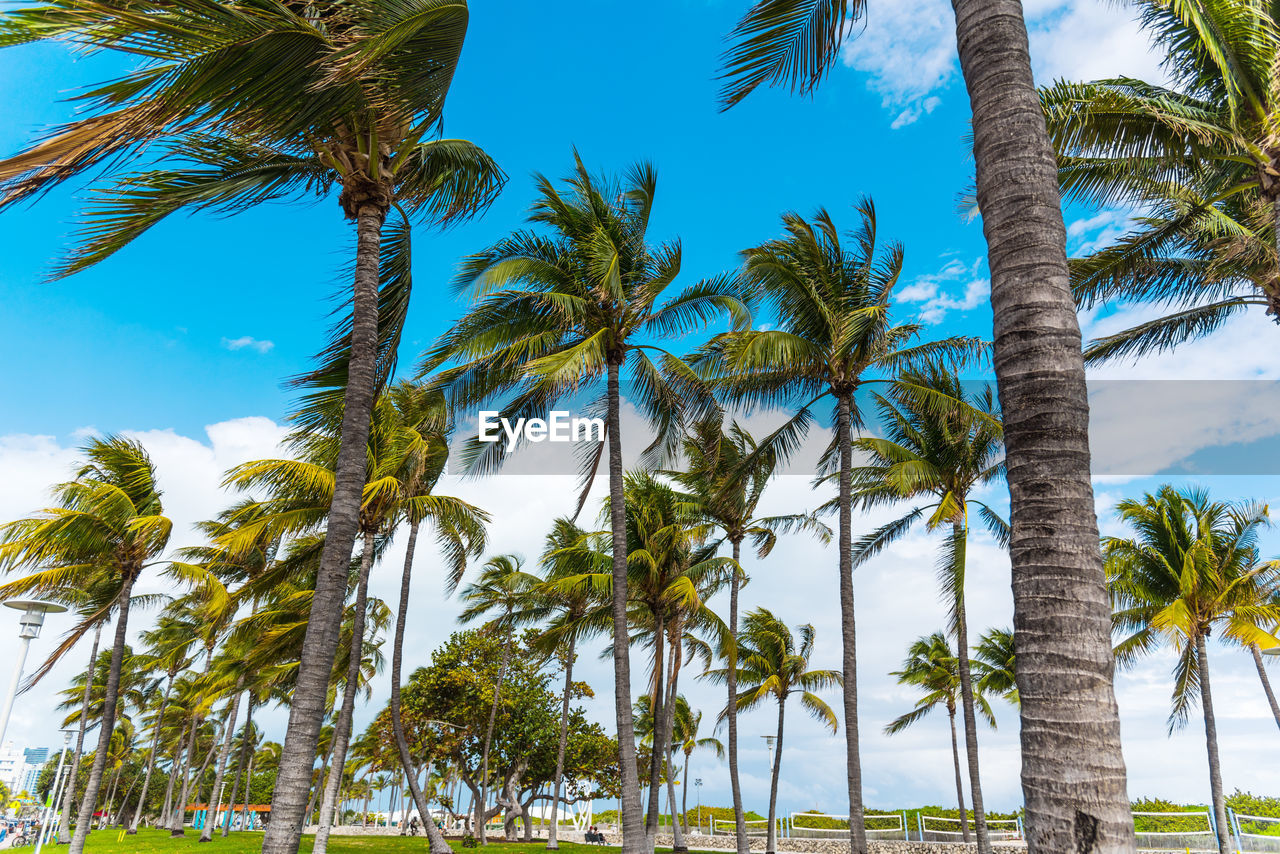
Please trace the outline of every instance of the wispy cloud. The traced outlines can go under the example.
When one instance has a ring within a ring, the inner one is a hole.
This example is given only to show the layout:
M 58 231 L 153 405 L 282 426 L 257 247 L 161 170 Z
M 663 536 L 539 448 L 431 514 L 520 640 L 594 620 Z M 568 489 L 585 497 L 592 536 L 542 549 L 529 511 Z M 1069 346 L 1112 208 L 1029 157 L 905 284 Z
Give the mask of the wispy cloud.
M 222 346 L 229 350 L 234 351 L 249 349 L 253 350 L 260 354 L 265 354 L 274 348 L 274 342 L 270 340 L 262 340 L 254 338 L 250 336 L 243 336 L 237 338 L 231 339 L 224 337 L 221 340 Z
M 919 322 L 931 325 L 941 322 L 950 310 L 967 311 L 977 307 L 986 301 L 990 293 L 990 279 L 978 275 L 983 259 L 976 259 L 970 266 L 952 258 L 937 273 L 920 276 L 897 292 L 897 301 L 905 303 L 923 303 L 918 315 Z

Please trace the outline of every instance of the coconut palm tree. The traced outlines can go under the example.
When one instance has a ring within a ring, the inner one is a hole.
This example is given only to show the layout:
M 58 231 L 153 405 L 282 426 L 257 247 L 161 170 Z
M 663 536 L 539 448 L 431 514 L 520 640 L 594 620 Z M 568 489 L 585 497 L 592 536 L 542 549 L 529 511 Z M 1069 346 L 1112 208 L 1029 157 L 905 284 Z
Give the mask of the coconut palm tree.
M 814 649 L 815 635 L 812 624 L 802 624 L 797 627 L 798 638 L 784 622 L 766 608 L 755 608 L 744 616 L 738 675 L 742 691 L 738 698 L 739 711 L 748 711 L 768 700 L 776 701 L 778 708 L 778 719 L 773 766 L 771 770 L 770 798 L 766 852 L 776 851 L 776 801 L 783 747 L 786 702 L 794 694 L 799 694 L 801 707 L 834 733 L 839 729 L 835 712 L 815 692 L 841 686 L 843 676 L 842 671 L 810 669 L 810 659 Z M 728 676 L 724 669 L 709 672 L 712 679 L 723 680 Z
M 1280 56 L 1280 16 L 1267 4 L 1203 0 L 1174 4 L 1157 0 L 1138 2 L 1143 25 L 1166 56 L 1163 67 L 1171 79 L 1168 87 L 1125 77 L 1082 83 L 1060 81 L 1041 90 L 1050 135 L 1059 153 L 1059 173 L 1065 198 L 1097 204 L 1115 204 L 1146 209 L 1131 230 L 1110 247 L 1072 263 L 1072 286 L 1082 307 L 1123 300 L 1160 305 L 1168 314 L 1094 342 L 1085 355 L 1092 359 L 1154 352 L 1209 334 L 1238 313 L 1260 306 L 1270 315 L 1280 314 L 1280 267 L 1277 263 L 1277 221 L 1280 216 L 1280 146 L 1273 132 L 1280 96 L 1273 70 Z
M 0 569 L 9 572 L 28 565 L 38 570 L 30 578 L 29 592 L 74 588 L 91 591 L 108 579 L 119 588 L 114 604 L 116 625 L 109 672 L 104 689 L 99 739 L 79 809 L 70 850 L 73 854 L 82 854 L 97 801 L 113 732 L 133 586 L 144 571 L 160 565 L 173 525 L 164 513 L 154 465 L 141 443 L 118 436 L 92 439 L 81 450 L 86 459 L 79 467 L 74 480 L 57 485 L 52 492 L 57 503 L 31 517 L 0 526 Z
M 723 743 L 713 736 L 699 737 L 699 733 L 703 712 L 692 710 L 684 696 L 679 696 L 676 702 L 675 727 L 673 737 L 673 751 L 680 751 L 684 755 L 682 779 L 684 784 L 680 814 L 684 827 L 684 833 L 688 833 L 687 819 L 688 815 L 689 764 L 691 755 L 698 750 L 712 750 L 720 760 L 725 757 L 725 749 Z
M 163 730 L 162 726 L 176 677 L 192 663 L 190 651 L 196 639 L 187 626 L 172 614 L 162 614 L 153 628 L 143 631 L 140 636 L 148 651 L 152 669 L 158 673 L 163 673 L 164 689 L 154 720 L 151 746 L 137 809 L 129 825 L 128 834 L 135 834 L 145 809 L 150 780 L 160 751 L 160 739 Z
M 939 562 L 940 586 L 949 609 L 951 634 L 955 637 L 968 770 L 977 845 L 980 854 L 991 854 L 991 844 L 987 830 L 980 780 L 974 692 L 969 657 L 969 642 L 965 598 L 966 559 L 971 508 L 1002 545 L 1008 542 L 1008 526 L 990 506 L 974 497 L 974 491 L 999 481 L 1004 476 L 1000 416 L 993 389 L 987 384 L 976 390 L 967 389 L 956 374 L 941 366 L 932 365 L 902 373 L 902 383 L 875 397 L 883 436 L 857 438 L 852 445 L 865 461 L 853 471 L 853 500 L 865 508 L 893 506 L 904 502 L 921 502 L 907 513 L 859 539 L 853 546 L 854 567 L 862 565 L 923 520 L 928 529 L 950 528 Z M 937 397 L 957 401 L 959 405 L 939 409 Z
M 587 458 L 586 478 L 593 477 L 607 448 L 611 504 L 614 685 L 630 685 L 627 627 L 627 569 L 620 412 L 623 369 L 627 367 L 636 404 L 658 430 L 652 449 L 673 448 L 682 425 L 714 407 L 685 362 L 651 341 L 686 334 L 726 314 L 737 329 L 749 325 L 749 313 L 732 283 L 722 279 L 696 283 L 663 303 L 659 301 L 680 271 L 680 244 L 653 246 L 646 235 L 658 184 L 655 170 L 646 163 L 631 168 L 622 184 L 596 178 L 576 156 L 575 168 L 563 191 L 545 177 L 536 178 L 539 195 L 529 218 L 547 231 L 520 231 L 464 261 L 458 284 L 471 288 L 479 302 L 426 357 L 428 371 L 451 360 L 457 364 L 437 377 L 454 405 L 469 405 L 515 391 L 502 414 L 510 418 L 543 414 L 563 398 L 605 385 L 606 437 Z M 621 773 L 621 820 L 626 854 L 639 854 L 650 847 L 642 828 L 629 690 L 614 690 Z M 480 471 L 499 463 L 503 446 L 494 442 L 480 448 L 473 463 Z
M 1206 640 L 1216 630 L 1228 642 L 1275 647 L 1280 641 L 1265 628 L 1280 622 L 1280 564 L 1257 561 L 1259 530 L 1269 523 L 1266 506 L 1212 501 L 1204 490 L 1190 488 L 1181 491 L 1167 485 L 1141 499 L 1126 499 L 1116 506 L 1118 516 L 1133 532 L 1133 538 L 1107 537 L 1102 541 L 1115 607 L 1114 624 L 1120 640 L 1116 648 L 1116 662 L 1125 667 L 1167 642 L 1177 652 L 1170 731 L 1184 725 L 1198 696 L 1203 713 L 1212 800 L 1219 853 L 1228 854 L 1230 843 L 1220 765 Z
M 759 559 L 767 558 L 777 541 L 777 533 L 807 530 L 825 544 L 830 541 L 830 530 L 812 515 L 800 514 L 766 517 L 757 516 L 757 507 L 777 467 L 776 454 L 760 452 L 755 439 L 735 421 L 727 430 L 718 420 L 709 419 L 694 425 L 682 443 L 683 469 L 667 473 L 697 502 L 698 514 L 720 531 L 721 539 L 729 541 L 733 562 L 740 567 L 742 542 L 750 538 Z M 748 854 L 748 844 L 738 771 L 736 649 L 731 643 L 727 650 L 726 663 L 728 761 L 736 831 L 738 854 Z M 745 574 L 736 572 L 730 580 L 728 631 L 736 643 L 738 628 L 739 593 Z
M 981 695 L 1001 697 L 1015 706 L 1021 705 L 1016 680 L 1017 671 L 1013 632 L 1008 629 L 993 629 L 980 636 L 973 655 L 973 668 L 978 677 L 973 681 L 977 690 Z
M 831 215 L 821 209 L 811 221 L 790 212 L 782 217 L 786 235 L 743 251 L 740 277 L 777 316 L 777 328 L 724 333 L 700 351 L 696 364 L 722 389 L 722 396 L 734 404 L 785 404 L 796 413 L 784 425 L 761 441 L 755 455 L 783 455 L 797 446 L 812 421 L 814 408 L 830 397 L 835 406 L 834 454 L 839 474 L 839 591 L 842 623 L 844 710 L 850 819 L 854 851 L 865 851 L 858 738 L 856 667 L 856 629 L 853 602 L 852 495 L 852 435 L 863 424 L 854 393 L 867 383 L 888 381 L 883 375 L 917 359 L 951 354 L 958 356 L 980 349 L 977 341 L 956 339 L 912 345 L 922 328 L 917 324 L 894 324 L 890 302 L 901 271 L 903 248 L 895 244 L 879 252 L 874 204 L 867 198 L 859 204 L 860 227 L 847 246 Z
M 54 0 L 7 21 L 5 44 L 58 37 L 83 46 L 122 52 L 147 61 L 146 86 L 132 72 L 94 88 L 96 110 L 0 165 L 0 203 L 13 204 L 93 168 L 122 162 L 144 148 L 160 167 L 139 174 L 109 174 L 101 196 L 88 213 L 84 242 L 58 273 L 69 273 L 105 258 L 169 214 L 182 208 L 233 212 L 276 197 L 327 196 L 336 185 L 342 214 L 354 224 L 356 247 L 350 315 L 308 382 L 327 397 L 344 399 L 342 442 L 324 566 L 299 679 L 265 849 L 270 854 L 291 854 L 297 849 L 306 794 L 307 761 L 318 735 L 345 597 L 345 573 L 357 533 L 366 437 L 372 403 L 389 372 L 408 300 L 409 223 L 413 218 L 441 224 L 469 217 L 488 207 L 505 178 L 485 153 L 466 141 L 434 139 L 465 36 L 469 12 L 464 2 L 362 0 L 356 5 L 318 9 L 284 5 L 210 17 L 206 10 L 157 4 L 87 8 L 73 0 Z M 389 256 L 399 258 L 397 276 L 380 263 Z M 393 210 L 400 220 L 386 227 Z
M 917 700 L 913 710 L 900 716 L 885 727 L 886 734 L 892 735 L 901 732 L 921 720 L 940 706 L 945 708 L 949 717 L 957 799 L 960 814 L 963 840 L 967 845 L 970 841 L 970 832 L 966 809 L 955 721 L 961 693 L 958 658 L 945 634 L 937 632 L 929 636 L 918 638 L 909 648 L 901 670 L 889 673 L 902 685 L 909 685 L 923 690 L 924 696 Z M 995 720 L 985 696 L 979 691 L 975 698 L 977 707 L 990 726 L 995 727 Z
M 994 366 L 1004 415 L 1013 523 L 1010 548 L 1015 602 L 1015 630 L 1022 632 L 1022 773 L 1031 854 L 1058 854 L 1089 838 L 1098 852 L 1132 853 L 1135 846 L 1114 692 L 1105 577 L 1096 547 L 1097 527 L 1089 464 L 1088 407 L 1079 325 L 1071 292 L 1056 163 L 1032 74 L 1022 0 L 952 0 L 960 65 L 971 104 L 977 198 L 988 248 L 994 333 Z M 868 0 L 756 0 L 734 29 L 724 59 L 722 106 L 729 108 L 762 84 L 811 93 L 840 59 L 845 38 L 857 34 Z M 856 762 L 850 766 L 850 815 L 861 809 Z M 867 854 L 865 836 L 856 830 L 850 842 L 852 854 Z M 846 732 L 856 731 L 856 721 L 846 715 Z
M 489 793 L 489 755 L 503 684 L 510 661 L 516 628 L 520 621 L 520 613 L 531 606 L 531 593 L 541 581 L 536 576 L 523 570 L 523 557 L 507 554 L 491 558 L 485 563 L 477 580 L 462 590 L 460 597 L 465 605 L 458 622 L 467 623 L 488 615 L 493 615 L 484 625 L 484 632 L 503 637 L 501 660 L 493 690 L 493 697 L 482 750 L 481 797 L 477 807 L 477 826 L 483 828 Z M 480 834 L 481 845 L 488 845 L 483 829 Z M 423 813 L 423 822 L 427 821 L 427 813 Z

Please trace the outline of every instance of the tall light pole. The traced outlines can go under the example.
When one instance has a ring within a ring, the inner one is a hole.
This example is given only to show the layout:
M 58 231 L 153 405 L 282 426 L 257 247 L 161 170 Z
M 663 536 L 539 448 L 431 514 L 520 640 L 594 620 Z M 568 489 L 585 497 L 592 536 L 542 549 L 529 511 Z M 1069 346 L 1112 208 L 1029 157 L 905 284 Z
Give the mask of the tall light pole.
M 34 854 L 39 854 L 45 839 L 51 831 L 50 824 L 54 809 L 59 802 L 61 791 L 64 785 L 63 776 L 63 767 L 74 730 L 64 728 L 64 744 L 61 750 L 58 764 L 48 803 L 43 811 Z
M 19 620 L 20 651 L 3 709 L 0 713 L 0 748 L 2 748 L 7 727 L 18 691 L 30 641 L 38 636 L 46 613 L 59 613 L 67 610 L 66 606 L 34 600 L 11 600 L 3 602 L 5 606 L 24 612 Z

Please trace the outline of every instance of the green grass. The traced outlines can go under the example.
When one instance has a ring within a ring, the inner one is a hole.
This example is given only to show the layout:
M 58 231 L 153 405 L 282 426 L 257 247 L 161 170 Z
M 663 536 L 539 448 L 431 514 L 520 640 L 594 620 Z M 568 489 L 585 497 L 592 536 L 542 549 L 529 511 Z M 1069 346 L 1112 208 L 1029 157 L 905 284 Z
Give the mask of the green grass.
M 166 830 L 140 830 L 136 836 L 126 836 L 119 841 L 119 828 L 92 832 L 86 847 L 87 854 L 167 854 L 171 852 L 201 852 L 205 854 L 258 854 L 261 850 L 262 832 L 233 832 L 226 840 L 216 833 L 211 843 L 198 844 L 199 831 L 188 829 L 185 838 L 171 838 Z M 427 847 L 425 837 L 375 836 L 369 837 L 332 835 L 327 849 L 333 854 L 358 854 L 362 852 L 409 852 L 425 854 Z M 534 854 L 545 849 L 546 841 L 542 840 L 530 844 L 490 842 L 484 849 L 472 849 L 485 854 Z M 561 842 L 560 850 L 566 854 L 585 854 L 589 852 L 614 852 L 617 848 Z M 312 850 L 312 836 L 304 836 L 300 852 L 307 854 Z M 459 840 L 450 840 L 455 850 L 462 850 Z

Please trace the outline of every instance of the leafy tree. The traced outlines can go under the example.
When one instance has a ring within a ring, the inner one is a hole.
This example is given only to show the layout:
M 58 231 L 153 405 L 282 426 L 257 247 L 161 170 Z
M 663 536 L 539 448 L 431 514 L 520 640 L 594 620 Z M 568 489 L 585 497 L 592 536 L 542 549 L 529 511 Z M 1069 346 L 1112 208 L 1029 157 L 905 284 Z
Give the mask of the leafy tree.
M 1022 760 L 1031 854 L 1057 854 L 1077 846 L 1080 838 L 1093 839 L 1099 850 L 1135 850 L 1114 692 L 1105 580 L 1098 551 L 1096 515 L 1089 464 L 1088 401 L 1080 336 L 1066 258 L 1066 238 L 1055 158 L 1032 73 L 1022 0 L 953 0 L 959 61 L 972 108 L 976 194 L 988 247 L 994 339 L 994 366 L 1004 415 L 1013 525 L 1010 546 L 1017 631 L 1025 664 L 1021 674 Z M 755 0 L 732 32 L 723 60 L 722 107 L 732 107 L 761 85 L 784 86 L 810 94 L 840 59 L 845 38 L 858 35 L 868 0 Z M 851 754 L 849 774 L 850 815 L 862 815 L 859 766 Z M 850 844 L 851 854 L 867 854 L 867 841 L 856 821 Z M 846 734 L 857 734 L 856 718 L 845 710 Z M 1174 5 L 1194 10 L 1199 2 Z
M 650 450 L 673 449 L 681 426 L 715 406 L 685 362 L 650 341 L 683 335 L 726 315 L 737 329 L 749 325 L 749 312 L 730 281 L 714 280 L 693 284 L 665 302 L 659 302 L 681 270 L 680 244 L 651 245 L 647 233 L 657 189 L 657 173 L 648 163 L 631 167 L 621 184 L 597 178 L 575 156 L 575 168 L 562 190 L 545 177 L 537 176 L 538 195 L 529 217 L 547 231 L 521 230 L 464 261 L 458 284 L 471 288 L 478 302 L 426 356 L 428 371 L 451 361 L 455 364 L 437 376 L 453 405 L 468 405 L 514 392 L 502 414 L 511 418 L 542 414 L 565 397 L 605 385 L 606 438 L 586 460 L 587 487 L 607 449 L 611 503 L 614 684 L 630 685 L 627 627 L 627 570 L 620 415 L 622 374 L 626 367 L 638 407 L 658 431 Z M 640 854 L 650 846 L 642 826 L 629 691 L 619 688 L 614 694 L 622 776 L 623 849 L 628 854 Z M 498 443 L 485 443 L 472 462 L 479 471 L 499 464 L 504 452 Z
M 1115 607 L 1114 624 L 1120 640 L 1116 647 L 1116 661 L 1125 667 L 1167 642 L 1176 652 L 1170 731 L 1185 724 L 1195 699 L 1200 698 L 1204 721 L 1212 800 L 1220 854 L 1227 854 L 1230 844 L 1219 756 L 1206 640 L 1215 629 L 1229 642 L 1275 646 L 1280 641 L 1261 626 L 1275 625 L 1280 617 L 1280 565 L 1257 562 L 1257 532 L 1269 521 L 1265 506 L 1212 501 L 1206 492 L 1196 489 L 1179 490 L 1167 485 L 1141 499 L 1128 499 L 1117 504 L 1117 514 L 1134 533 L 1133 538 L 1107 537 L 1102 542 Z

